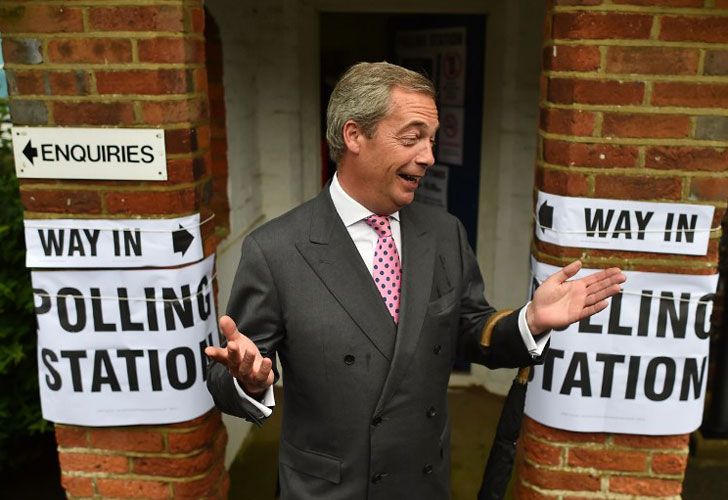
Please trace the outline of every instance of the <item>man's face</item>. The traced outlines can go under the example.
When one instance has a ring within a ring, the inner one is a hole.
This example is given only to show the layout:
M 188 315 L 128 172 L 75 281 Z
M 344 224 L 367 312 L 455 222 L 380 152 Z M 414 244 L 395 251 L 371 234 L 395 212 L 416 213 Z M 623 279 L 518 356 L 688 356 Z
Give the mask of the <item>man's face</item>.
M 390 214 L 413 202 L 415 192 L 428 167 L 434 163 L 433 148 L 435 134 L 439 124 L 436 106 L 432 98 L 424 94 L 407 91 L 394 87 L 390 96 L 391 112 L 379 122 L 371 139 L 362 134 L 357 137 L 358 151 L 346 168 L 341 170 L 340 181 L 345 190 L 367 208 L 378 214 Z

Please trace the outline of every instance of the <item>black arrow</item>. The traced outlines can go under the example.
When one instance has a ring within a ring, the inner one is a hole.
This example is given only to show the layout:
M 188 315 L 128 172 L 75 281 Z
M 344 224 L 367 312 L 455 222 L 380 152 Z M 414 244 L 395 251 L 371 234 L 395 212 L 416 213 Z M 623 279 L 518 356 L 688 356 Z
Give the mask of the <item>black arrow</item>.
M 194 236 L 189 232 L 180 224 L 180 229 L 172 233 L 173 243 L 173 247 L 174 253 L 181 252 L 183 257 L 184 255 L 194 239 Z
M 554 207 L 548 205 L 547 200 L 539 207 L 538 213 L 538 223 L 543 233 L 545 228 L 552 229 L 553 225 L 553 217 Z
M 30 139 L 29 141 L 23 150 L 23 153 L 33 166 L 33 162 L 34 158 L 38 156 L 37 148 L 36 148 L 32 146 L 32 142 Z

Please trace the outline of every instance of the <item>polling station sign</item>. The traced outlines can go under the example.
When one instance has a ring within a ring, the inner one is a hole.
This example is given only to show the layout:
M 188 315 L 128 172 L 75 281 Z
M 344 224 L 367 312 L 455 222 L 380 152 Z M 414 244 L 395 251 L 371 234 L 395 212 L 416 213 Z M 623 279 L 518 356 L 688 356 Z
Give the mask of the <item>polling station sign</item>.
M 28 127 L 14 126 L 12 130 L 13 147 L 17 178 L 77 179 L 142 180 L 167 180 L 164 129 L 96 128 L 46 127 Z
M 536 236 L 540 240 L 561 246 L 691 255 L 706 255 L 714 211 L 714 206 L 689 204 L 644 202 L 590 198 L 568 197 L 538 192 Z
M 25 219 L 26 268 L 115 268 L 142 267 L 169 267 L 198 261 L 204 257 L 200 227 L 200 214 L 169 219 Z
M 525 411 L 529 416 L 546 425 L 571 431 L 661 435 L 690 433 L 701 424 L 707 377 L 710 319 L 719 275 L 687 275 L 625 271 L 628 280 L 622 285 L 623 292 L 613 297 L 605 310 L 553 334 L 543 365 L 534 367 L 527 395 Z M 531 259 L 534 287 L 559 269 Z M 577 278 L 599 271 L 591 269 L 578 272 Z
M 180 269 L 84 271 L 32 271 L 32 278 L 38 326 L 38 358 L 40 392 L 43 417 L 53 422 L 90 426 L 111 426 L 171 423 L 192 419 L 208 411 L 214 405 L 205 385 L 207 360 L 203 350 L 209 345 L 219 345 L 212 285 L 213 255 L 200 262 Z

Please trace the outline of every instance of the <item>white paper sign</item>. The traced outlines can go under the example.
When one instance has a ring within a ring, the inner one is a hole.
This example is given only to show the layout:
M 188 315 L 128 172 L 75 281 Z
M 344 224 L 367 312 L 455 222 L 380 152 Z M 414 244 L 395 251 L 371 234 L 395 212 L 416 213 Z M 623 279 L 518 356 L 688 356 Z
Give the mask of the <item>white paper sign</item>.
M 612 298 L 607 309 L 562 331 L 553 333 L 544 364 L 533 368 L 533 378 L 528 387 L 525 412 L 531 417 L 548 426 L 573 431 L 660 435 L 690 433 L 701 425 L 707 376 L 710 320 L 719 275 L 685 275 L 626 271 L 627 281 L 623 285 L 623 293 Z M 559 268 L 532 260 L 532 269 L 536 280 L 539 284 Z M 576 277 L 588 275 L 599 270 L 582 270 Z
M 437 157 L 438 161 L 458 166 L 463 164 L 464 113 L 466 73 L 466 45 L 467 31 L 465 27 L 451 27 L 421 30 L 406 30 L 398 31 L 395 36 L 395 51 L 399 64 L 424 73 L 432 79 L 438 91 L 439 110 L 441 127 L 438 133 L 438 142 Z
M 41 219 L 25 220 L 26 268 L 54 267 L 81 268 L 170 267 L 198 261 L 203 257 L 203 252 L 199 213 L 189 216 L 170 219 Z
M 219 345 L 212 285 L 213 255 L 203 261 L 181 269 L 163 270 L 65 271 L 33 271 L 32 276 L 38 325 L 38 359 L 41 402 L 44 418 L 53 422 L 89 426 L 109 426 L 172 423 L 192 419 L 208 411 L 214 405 L 205 385 L 207 359 L 203 349 L 209 345 Z
M 443 32 L 440 37 L 452 43 L 447 46 L 442 48 L 440 56 L 440 73 L 438 98 L 443 105 L 463 106 L 465 102 L 465 81 L 466 59 L 466 47 L 465 42 L 466 36 L 465 29 L 461 28 L 448 32 Z
M 427 169 L 427 175 L 420 181 L 419 186 L 415 194 L 415 199 L 420 202 L 430 205 L 437 206 L 447 210 L 448 198 L 448 187 L 449 167 L 444 165 L 436 164 Z
M 677 204 L 589 198 L 567 197 L 539 192 L 537 206 L 537 220 L 536 235 L 538 239 L 562 246 L 692 255 L 706 255 L 714 207 L 709 205 Z
M 438 160 L 453 165 L 459 166 L 463 164 L 464 124 L 464 108 L 460 107 L 449 107 L 443 106 L 441 113 L 441 127 L 438 136 Z
M 25 127 L 17 126 L 12 129 L 13 147 L 17 178 L 79 179 L 146 180 L 167 180 L 164 129 L 96 128 L 44 127 Z

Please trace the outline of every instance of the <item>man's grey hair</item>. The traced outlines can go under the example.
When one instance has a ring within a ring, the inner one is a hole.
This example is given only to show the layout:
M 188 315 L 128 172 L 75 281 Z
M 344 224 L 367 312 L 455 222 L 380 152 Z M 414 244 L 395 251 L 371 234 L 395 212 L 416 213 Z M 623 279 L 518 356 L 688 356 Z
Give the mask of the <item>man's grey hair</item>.
M 349 120 L 353 120 L 362 130 L 365 135 L 371 138 L 375 132 L 378 122 L 390 112 L 390 95 L 393 87 L 398 87 L 404 90 L 424 94 L 435 99 L 435 91 L 433 83 L 422 74 L 387 62 L 368 63 L 363 62 L 351 66 L 337 83 L 331 95 L 327 109 L 327 128 L 326 135 L 331 159 L 336 162 L 340 161 L 346 149 L 343 138 L 343 126 Z

